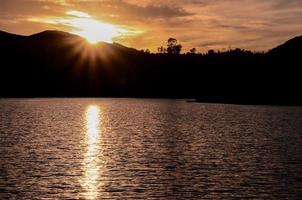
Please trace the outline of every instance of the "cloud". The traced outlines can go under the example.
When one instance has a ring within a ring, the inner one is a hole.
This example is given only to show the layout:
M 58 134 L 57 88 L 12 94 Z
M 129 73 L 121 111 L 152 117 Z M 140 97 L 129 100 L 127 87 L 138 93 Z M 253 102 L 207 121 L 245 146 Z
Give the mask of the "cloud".
M 167 37 L 176 37 L 183 45 L 185 50 L 195 47 L 204 50 L 211 48 L 219 49 L 228 48 L 228 46 L 244 48 L 254 50 L 267 50 L 284 41 L 294 36 L 302 34 L 302 0 L 296 0 L 184 0 L 71 0 L 1 0 L 0 13 L 0 29 L 25 34 L 56 28 L 55 24 L 47 24 L 42 21 L 28 21 L 28 19 L 49 19 L 66 17 L 66 12 L 74 9 L 78 12 L 67 13 L 71 17 L 90 17 L 100 21 L 130 28 L 144 30 L 144 32 L 138 35 L 121 38 L 117 41 L 136 48 L 149 48 L 156 51 L 157 46 L 165 45 Z M 68 31 L 70 27 L 63 27 L 59 25 L 56 27 Z
M 71 10 L 73 11 L 67 11 L 66 14 L 74 17 L 85 18 L 90 18 L 92 17 L 88 14 L 84 12 L 78 11 Z
M 97 14 L 101 10 L 103 15 L 105 14 L 109 16 L 119 16 L 126 19 L 133 20 L 138 20 L 161 19 L 178 17 L 182 17 L 192 15 L 192 14 L 182 8 L 177 6 L 173 6 L 162 4 L 152 4 L 142 5 L 141 3 L 135 4 L 128 2 L 124 0 L 113 0 L 109 1 L 107 0 L 99 1 L 91 0 L 89 1 L 74 1 L 73 0 L 71 4 L 80 9 L 88 10 Z

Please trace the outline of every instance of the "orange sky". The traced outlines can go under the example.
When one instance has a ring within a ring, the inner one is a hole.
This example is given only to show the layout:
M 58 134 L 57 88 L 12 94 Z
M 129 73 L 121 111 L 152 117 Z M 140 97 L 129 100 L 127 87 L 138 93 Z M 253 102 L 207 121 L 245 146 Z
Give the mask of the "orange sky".
M 158 46 L 166 45 L 166 40 L 170 37 L 176 37 L 184 47 L 184 52 L 195 46 L 201 53 L 213 48 L 221 50 L 238 47 L 253 50 L 267 50 L 297 35 L 302 35 L 302 0 L 178 0 L 56 0 L 0 0 L 0 30 L 26 35 L 50 29 L 55 29 L 77 33 L 81 33 L 82 20 L 87 19 L 95 29 L 94 34 L 101 34 L 103 28 L 110 29 L 113 41 L 139 49 L 144 49 L 148 48 L 155 52 Z M 111 38 L 103 37 L 104 41 Z

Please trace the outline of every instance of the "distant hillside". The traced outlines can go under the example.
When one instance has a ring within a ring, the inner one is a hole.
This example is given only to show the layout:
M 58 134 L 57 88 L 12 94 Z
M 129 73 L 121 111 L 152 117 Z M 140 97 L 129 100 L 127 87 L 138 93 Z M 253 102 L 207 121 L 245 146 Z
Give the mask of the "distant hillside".
M 77 35 L 72 34 L 65 32 L 52 30 L 48 30 L 39 33 L 28 36 L 23 36 L 0 31 L 0 44 L 5 44 L 10 46 L 14 46 L 22 48 L 27 47 L 24 45 L 28 45 L 34 47 L 41 48 L 45 49 L 45 47 L 72 47 L 78 46 L 80 44 L 85 45 L 87 40 Z M 138 51 L 134 49 L 126 47 L 117 43 L 111 44 L 103 42 L 99 42 L 98 44 L 94 45 L 94 48 L 109 48 L 115 51 Z M 2 46 L 3 48 L 6 46 Z
M 8 39 L 13 38 L 11 39 L 18 37 L 26 37 L 24 36 L 23 36 L 15 34 L 10 33 L 3 31 L 0 30 L 0 38 L 1 40 L 6 39 Z
M 302 36 L 298 36 L 300 37 L 296 37 L 275 48 L 273 49 L 269 52 L 270 54 L 287 55 L 295 55 L 293 56 L 301 55 L 302 49 Z
M 302 100 L 299 94 L 301 90 L 302 81 L 300 71 L 301 37 L 295 38 L 278 47 L 274 48 L 266 54 L 258 53 L 237 49 L 226 52 L 205 54 L 155 54 L 145 53 L 116 43 L 112 44 L 101 42 L 95 45 L 89 45 L 84 38 L 69 33 L 57 31 L 46 31 L 29 36 L 21 36 L 0 31 L 0 97 L 67 97 L 71 96 L 122 97 L 196 98 L 201 101 L 229 103 L 266 104 L 301 104 Z

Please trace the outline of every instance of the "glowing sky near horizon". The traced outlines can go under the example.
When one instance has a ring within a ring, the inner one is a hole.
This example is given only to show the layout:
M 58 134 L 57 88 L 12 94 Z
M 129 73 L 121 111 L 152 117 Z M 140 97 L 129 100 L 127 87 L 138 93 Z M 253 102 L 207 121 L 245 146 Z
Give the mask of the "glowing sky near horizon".
M 27 35 L 45 30 L 54 29 L 85 35 L 93 40 L 113 41 L 139 49 L 150 49 L 155 52 L 158 47 L 164 45 L 169 37 L 177 38 L 184 47 L 185 51 L 195 46 L 200 52 L 210 49 L 217 49 L 221 50 L 235 47 L 253 50 L 267 50 L 295 36 L 302 35 L 302 0 L 182 0 L 57 0 L 0 0 L 0 30 Z M 107 30 L 107 35 L 103 33 Z

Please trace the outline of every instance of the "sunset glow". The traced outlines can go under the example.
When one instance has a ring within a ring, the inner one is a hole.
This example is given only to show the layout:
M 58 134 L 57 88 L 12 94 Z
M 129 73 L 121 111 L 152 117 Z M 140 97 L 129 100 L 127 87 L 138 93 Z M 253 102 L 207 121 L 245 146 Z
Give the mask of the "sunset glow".
M 74 31 L 73 33 L 81 36 L 87 39 L 87 41 L 93 44 L 101 41 L 105 42 L 109 42 L 111 43 L 113 42 L 113 38 L 121 34 L 121 31 L 117 28 L 110 24 L 103 23 L 92 19 L 75 19 L 71 21 L 71 24 L 75 27 L 79 29 L 79 31 Z
M 225 0 L 221 1 L 199 0 L 190 1 L 184 0 L 171 1 L 151 0 L 53 0 L 3 0 L 0 7 L 0 30 L 23 35 L 28 35 L 48 30 L 59 30 L 77 34 L 85 38 L 91 43 L 95 43 L 99 41 L 114 42 L 138 49 L 149 49 L 155 53 L 160 46 L 165 46 L 168 38 L 172 37 L 177 39 L 183 46 L 183 52 L 195 47 L 200 52 L 206 52 L 210 49 L 219 50 L 226 50 L 230 48 L 241 48 L 258 51 L 266 51 L 289 39 L 302 34 L 302 1 L 298 0 L 244 0 Z
M 112 43 L 114 38 L 120 36 L 129 34 L 127 30 L 112 24 L 106 23 L 99 20 L 95 19 L 87 13 L 78 11 L 67 11 L 66 13 L 67 17 L 64 19 L 56 20 L 58 21 L 65 25 L 72 27 L 71 33 L 76 34 L 86 39 L 89 43 L 94 44 L 98 42 L 105 42 Z
M 73 17 L 73 18 L 65 20 L 68 25 L 72 26 L 74 30 L 70 32 L 79 35 L 85 38 L 88 42 L 93 44 L 99 42 L 107 42 L 112 43 L 114 38 L 123 34 L 127 32 L 127 30 L 118 27 L 111 24 L 105 23 L 92 18 L 89 14 L 83 12 L 75 11 L 69 11 L 65 13 L 67 14 Z

